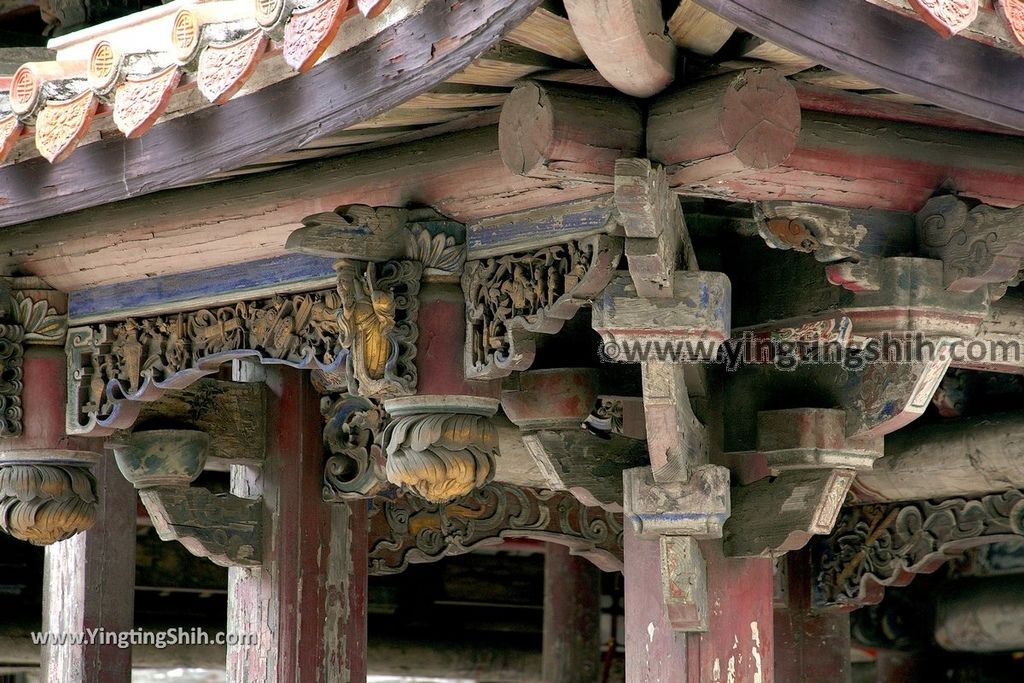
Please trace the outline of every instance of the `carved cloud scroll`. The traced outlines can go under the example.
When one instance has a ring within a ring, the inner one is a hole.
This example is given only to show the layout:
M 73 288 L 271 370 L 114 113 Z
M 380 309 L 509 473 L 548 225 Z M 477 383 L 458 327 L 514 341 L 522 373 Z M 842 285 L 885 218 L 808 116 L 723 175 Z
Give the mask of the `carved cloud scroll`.
M 377 575 L 402 572 L 410 563 L 434 562 L 448 556 L 467 553 L 478 547 L 499 544 L 504 538 L 530 538 L 566 545 L 607 571 L 622 570 L 622 515 L 581 504 L 570 493 L 532 490 L 501 483 L 491 483 L 467 496 L 443 504 L 431 503 L 415 496 L 399 495 L 375 498 L 371 503 L 369 519 L 370 546 L 369 551 L 370 573 Z

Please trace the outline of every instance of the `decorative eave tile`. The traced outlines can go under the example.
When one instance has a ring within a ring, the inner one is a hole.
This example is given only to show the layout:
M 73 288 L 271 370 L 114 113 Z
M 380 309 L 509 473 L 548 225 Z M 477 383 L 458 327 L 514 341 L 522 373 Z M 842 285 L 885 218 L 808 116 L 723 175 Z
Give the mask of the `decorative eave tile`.
M 56 163 L 67 157 L 75 148 L 80 139 L 86 134 L 99 106 L 99 100 L 91 90 L 87 90 L 68 101 L 48 101 L 37 116 L 35 128 L 36 147 L 42 155 L 52 163 Z
M 208 45 L 200 56 L 198 69 L 197 86 L 206 99 L 215 104 L 221 104 L 227 101 L 238 91 L 253 72 L 259 63 L 260 57 L 266 48 L 268 41 L 266 34 L 259 28 L 241 38 L 230 43 Z
M 179 66 L 173 65 L 144 78 L 126 78 L 118 87 L 115 95 L 113 116 L 116 127 L 129 138 L 139 137 L 153 125 L 165 109 L 181 77 Z

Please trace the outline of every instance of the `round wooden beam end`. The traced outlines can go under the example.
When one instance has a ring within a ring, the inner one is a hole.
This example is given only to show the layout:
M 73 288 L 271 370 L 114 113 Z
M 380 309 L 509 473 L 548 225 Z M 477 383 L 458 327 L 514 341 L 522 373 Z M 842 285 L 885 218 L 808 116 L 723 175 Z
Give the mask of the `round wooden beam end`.
M 752 169 L 768 169 L 785 162 L 796 147 L 801 127 L 801 112 L 795 88 L 781 73 L 771 69 L 756 69 L 747 72 L 733 81 L 725 91 L 722 103 L 722 133 L 725 140 L 740 161 Z
M 615 159 L 640 155 L 643 148 L 642 116 L 638 105 L 625 97 L 565 86 L 528 82 L 514 89 L 503 106 L 499 123 L 499 145 L 502 161 L 513 173 L 531 177 L 606 182 L 614 175 Z

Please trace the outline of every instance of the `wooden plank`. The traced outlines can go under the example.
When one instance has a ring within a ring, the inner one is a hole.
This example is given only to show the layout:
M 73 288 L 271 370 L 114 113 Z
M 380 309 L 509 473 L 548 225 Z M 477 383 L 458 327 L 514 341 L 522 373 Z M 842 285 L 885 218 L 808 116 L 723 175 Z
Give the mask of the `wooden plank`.
M 583 680 L 598 680 L 600 671 L 601 571 L 585 558 L 571 555 L 569 547 L 548 542 L 545 546 L 544 573 L 544 610 L 543 681 L 551 683 L 572 683 Z
M 678 46 L 706 56 L 713 55 L 719 51 L 733 34 L 736 29 L 735 25 L 721 18 L 712 12 L 701 7 L 691 0 L 681 0 L 667 23 L 668 33 Z
M 284 368 L 266 369 L 270 398 L 267 415 L 275 421 L 268 431 L 267 458 L 261 473 L 241 465 L 232 470 L 232 492 L 243 497 L 262 496 L 265 512 L 263 566 L 255 568 L 232 567 L 229 571 L 228 634 L 255 634 L 256 642 L 229 643 L 227 658 L 228 680 L 235 682 L 265 680 L 358 683 L 366 681 L 366 642 L 367 556 L 365 503 L 325 505 L 322 500 L 322 424 L 318 395 L 305 372 Z
M 193 116 L 185 116 L 159 124 L 140 139 L 109 138 L 86 146 L 57 166 L 38 159 L 0 169 L 0 226 L 60 214 L 166 188 L 293 148 L 326 130 L 342 128 L 388 110 L 449 78 L 531 13 L 540 0 L 526 0 L 510 4 L 501 0 L 480 0 L 471 4 L 455 0 L 428 1 L 421 10 L 337 57 L 324 61 L 309 71 Z
M 810 69 L 797 74 L 794 78 L 800 82 L 823 88 L 832 88 L 844 90 L 875 90 L 879 88 L 876 84 L 856 76 L 852 76 L 828 69 L 822 68 L 818 69 Z
M 448 108 L 438 109 L 398 107 L 392 110 L 349 127 L 345 130 L 359 130 L 405 126 L 417 126 L 447 122 L 474 112 L 470 109 L 458 109 Z
M 238 300 L 313 290 L 331 286 L 336 280 L 332 258 L 289 254 L 264 260 L 136 281 L 123 285 L 105 285 L 77 291 L 69 296 L 69 326 L 82 325 L 111 320 L 155 315 L 171 311 L 184 311 L 220 305 Z
M 492 86 L 511 86 L 517 81 L 539 71 L 558 67 L 563 63 L 539 52 L 506 42 L 502 42 L 491 48 L 466 68 L 448 78 L 448 82 L 453 83 Z
M 457 108 L 471 108 L 496 107 L 501 105 L 509 93 L 507 89 L 482 86 L 471 86 L 460 84 L 443 83 L 429 92 L 417 96 L 403 105 L 401 109 L 421 108 L 434 109 Z
M 567 18 L 542 5 L 538 8 L 519 25 L 511 30 L 504 38 L 509 42 L 529 48 L 535 51 L 575 63 L 585 63 L 588 59 Z
M 844 0 L 694 0 L 699 4 L 752 33 L 831 68 L 878 83 L 882 87 L 923 98 L 934 104 L 1013 128 L 1024 129 L 1024 62 L 1015 54 L 968 40 L 945 40 L 923 23 L 869 3 Z
M 590 60 L 605 79 L 621 92 L 638 97 L 649 97 L 661 91 L 675 79 L 676 47 L 667 35 L 660 0 L 565 0 L 565 7 L 574 31 Z
M 558 82 L 581 86 L 590 87 L 612 88 L 613 87 L 597 70 L 589 69 L 556 69 L 554 70 L 545 71 L 532 75 L 535 80 Z
M 467 223 L 467 260 L 477 260 L 508 253 L 524 251 L 556 243 L 580 239 L 597 233 L 608 232 L 614 229 L 614 206 L 609 195 L 603 197 L 538 208 L 519 213 L 488 218 Z
M 389 206 L 409 204 L 432 205 L 443 214 L 465 221 L 608 193 L 608 187 L 584 183 L 566 187 L 564 183 L 523 178 L 508 171 L 500 159 L 496 127 L 488 127 L 290 169 L 248 179 L 233 180 L 170 192 L 4 230 L 4 250 L 0 257 L 0 265 L 43 277 L 53 286 L 65 291 L 205 269 L 281 256 L 288 236 L 308 215 L 352 203 Z
M 956 130 L 994 133 L 1004 135 L 1024 135 L 1024 131 L 997 125 L 983 120 L 933 106 L 913 106 L 895 102 L 887 102 L 857 94 L 816 86 L 804 80 L 805 74 L 815 73 L 811 71 L 799 75 L 800 81 L 795 83 L 797 95 L 802 110 L 903 122 Z
M 116 644 L 76 643 L 70 640 L 95 628 L 113 634 L 130 632 L 133 627 L 134 618 L 136 499 L 135 489 L 119 472 L 113 457 L 107 454 L 94 469 L 99 495 L 96 523 L 92 528 L 68 540 L 46 547 L 43 580 L 43 632 L 70 636 L 63 644 L 43 645 L 41 660 L 41 675 L 47 681 L 101 681 L 115 683 L 131 682 L 132 650 L 119 648 Z

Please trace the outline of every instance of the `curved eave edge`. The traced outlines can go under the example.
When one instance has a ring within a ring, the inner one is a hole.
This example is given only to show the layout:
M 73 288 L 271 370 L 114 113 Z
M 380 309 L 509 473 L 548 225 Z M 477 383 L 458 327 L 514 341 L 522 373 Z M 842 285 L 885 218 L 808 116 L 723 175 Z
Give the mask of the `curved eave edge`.
M 434 0 L 415 14 L 307 72 L 223 104 L 159 124 L 139 139 L 110 138 L 81 147 L 69 159 L 54 165 L 40 158 L 0 168 L 0 226 L 11 225 L 130 198 L 206 177 L 294 148 L 320 135 L 352 125 L 389 110 L 444 81 L 467 66 L 533 12 L 542 0 L 475 0 Z
M 923 23 L 861 0 L 695 0 L 696 3 L 747 31 L 844 73 L 864 78 L 882 87 L 921 98 L 940 106 L 1019 130 L 1024 130 L 1024 60 L 1019 55 L 960 37 L 945 39 Z

